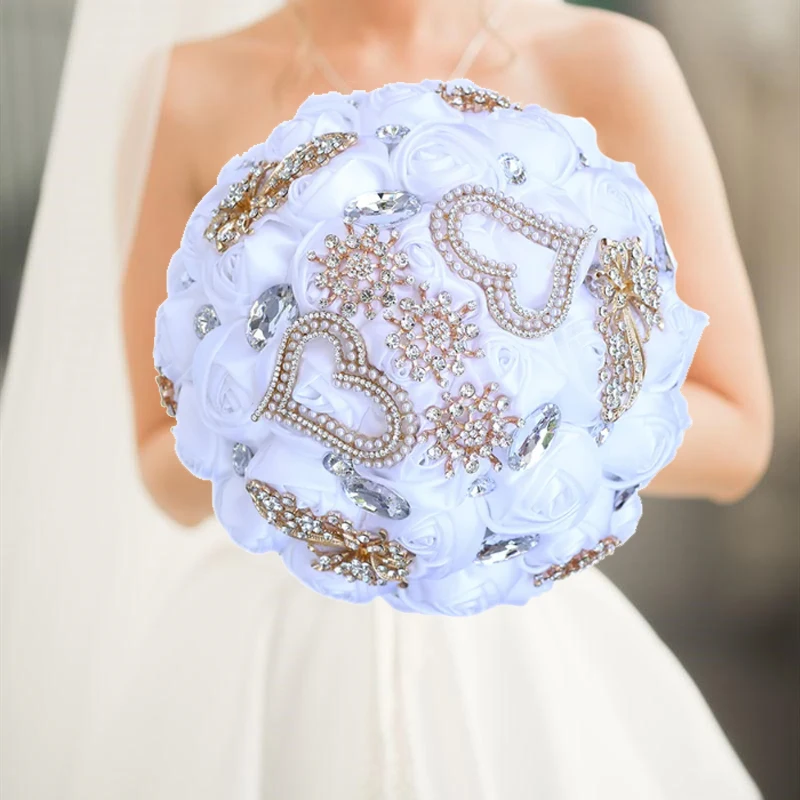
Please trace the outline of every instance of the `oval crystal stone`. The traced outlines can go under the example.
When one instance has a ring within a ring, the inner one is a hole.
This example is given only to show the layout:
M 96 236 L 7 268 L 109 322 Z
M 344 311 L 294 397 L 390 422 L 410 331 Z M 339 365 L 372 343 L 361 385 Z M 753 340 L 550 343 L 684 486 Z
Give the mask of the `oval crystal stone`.
M 482 548 L 476 556 L 476 562 L 487 564 L 501 563 L 525 554 L 538 544 L 539 535 L 522 536 L 510 538 L 504 538 L 494 533 L 487 531 Z
M 393 225 L 417 214 L 421 208 L 420 200 L 416 195 L 402 191 L 382 191 L 361 194 L 349 201 L 344 210 L 344 219 L 346 223 L 355 225 L 364 226 L 372 223 L 381 226 Z
M 337 477 L 345 477 L 355 474 L 355 469 L 352 460 L 348 457 L 335 452 L 328 452 L 323 459 L 323 465 L 326 470 Z
M 199 308 L 194 317 L 194 330 L 196 335 L 199 339 L 203 339 L 209 332 L 217 327 L 221 324 L 215 309 L 212 305 L 206 304 Z
M 248 342 L 253 349 L 261 350 L 274 335 L 279 325 L 285 319 L 289 324 L 297 319 L 298 313 L 297 305 L 290 284 L 279 284 L 268 289 L 260 295 L 251 307 L 246 325 L 246 334 Z
M 410 505 L 401 495 L 387 487 L 356 474 L 344 477 L 342 486 L 348 498 L 358 507 L 368 512 L 393 520 L 402 520 L 408 517 L 410 513 Z
M 492 492 L 497 488 L 496 483 L 490 475 L 483 475 L 474 480 L 467 489 L 468 496 L 474 498 L 483 496 Z
M 538 462 L 543 456 L 552 443 L 561 421 L 561 412 L 557 405 L 549 403 L 538 407 L 525 421 L 524 425 L 514 433 L 508 452 L 508 464 L 510 468 L 517 471 L 529 468 Z
M 237 443 L 232 447 L 231 459 L 234 472 L 241 477 L 245 476 L 246 469 L 253 455 L 253 451 L 246 445 L 242 443 Z

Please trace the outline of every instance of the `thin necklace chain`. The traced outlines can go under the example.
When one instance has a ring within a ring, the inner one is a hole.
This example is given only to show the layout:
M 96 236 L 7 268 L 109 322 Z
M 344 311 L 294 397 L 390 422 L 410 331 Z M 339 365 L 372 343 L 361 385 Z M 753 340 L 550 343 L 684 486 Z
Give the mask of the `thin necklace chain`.
M 495 3 L 491 12 L 481 26 L 467 43 L 456 65 L 446 80 L 450 80 L 465 76 L 487 44 L 491 33 L 500 22 L 509 2 Z M 343 94 L 350 94 L 354 89 L 336 69 L 314 40 L 309 27 L 296 2 L 292 2 L 291 6 L 297 23 L 310 45 L 311 58 L 315 66 L 332 88 Z

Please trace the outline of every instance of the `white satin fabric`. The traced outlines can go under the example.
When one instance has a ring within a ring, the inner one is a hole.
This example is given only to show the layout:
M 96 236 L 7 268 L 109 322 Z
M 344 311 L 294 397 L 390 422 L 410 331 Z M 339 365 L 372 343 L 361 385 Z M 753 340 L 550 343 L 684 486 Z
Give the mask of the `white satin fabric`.
M 401 615 L 382 605 L 351 606 L 317 596 L 300 585 L 272 556 L 253 556 L 237 549 L 213 521 L 195 531 L 178 530 L 151 507 L 136 474 L 118 309 L 120 271 L 157 104 L 160 58 L 146 58 L 184 22 L 178 0 L 81 0 L 76 19 L 25 281 L 2 404 L 2 697 L 0 796 L 5 800 L 458 800 L 641 798 L 756 798 L 758 794 L 687 675 L 626 600 L 597 572 L 571 579 L 523 609 L 503 608 L 466 620 Z M 213 32 L 269 10 L 260 2 L 231 5 L 192 0 L 185 35 Z

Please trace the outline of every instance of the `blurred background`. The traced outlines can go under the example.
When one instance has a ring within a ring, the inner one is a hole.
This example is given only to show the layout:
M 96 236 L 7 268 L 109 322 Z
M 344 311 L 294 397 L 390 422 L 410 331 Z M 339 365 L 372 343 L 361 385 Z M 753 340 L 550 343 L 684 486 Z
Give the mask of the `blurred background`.
M 640 609 L 696 680 L 733 744 L 769 800 L 800 797 L 800 451 L 800 140 L 800 3 L 796 0 L 608 0 L 594 3 L 646 20 L 662 30 L 674 49 L 715 145 L 762 319 L 776 398 L 777 430 L 775 454 L 768 476 L 750 498 L 731 508 L 703 502 L 646 501 L 647 511 L 635 543 L 606 563 L 605 570 Z M 73 0 L 1 0 L 0 9 L 0 381 L 2 375 L 49 136 L 73 10 Z

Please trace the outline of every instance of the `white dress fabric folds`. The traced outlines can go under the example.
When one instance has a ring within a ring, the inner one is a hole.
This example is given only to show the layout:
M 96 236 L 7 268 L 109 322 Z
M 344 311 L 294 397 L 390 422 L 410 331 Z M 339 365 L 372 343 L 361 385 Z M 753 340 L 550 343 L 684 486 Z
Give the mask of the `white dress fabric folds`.
M 158 94 L 148 93 L 147 110 L 131 109 L 149 48 L 159 43 L 151 21 L 166 23 L 178 2 L 82 0 L 78 8 L 3 394 L 0 529 L 2 533 L 2 710 L 0 792 L 4 800 L 490 800 L 526 799 L 751 800 L 759 795 L 687 674 L 632 607 L 598 571 L 572 578 L 523 608 L 500 608 L 464 620 L 403 615 L 380 603 L 357 607 L 322 597 L 303 587 L 273 555 L 255 556 L 238 549 L 213 520 L 191 532 L 174 527 L 150 505 L 137 476 L 119 321 L 119 278 L 149 135 L 131 128 L 132 116 L 148 129 Z M 229 5 L 192 0 L 192 35 L 232 23 L 269 10 L 264 2 L 238 3 L 235 21 Z

